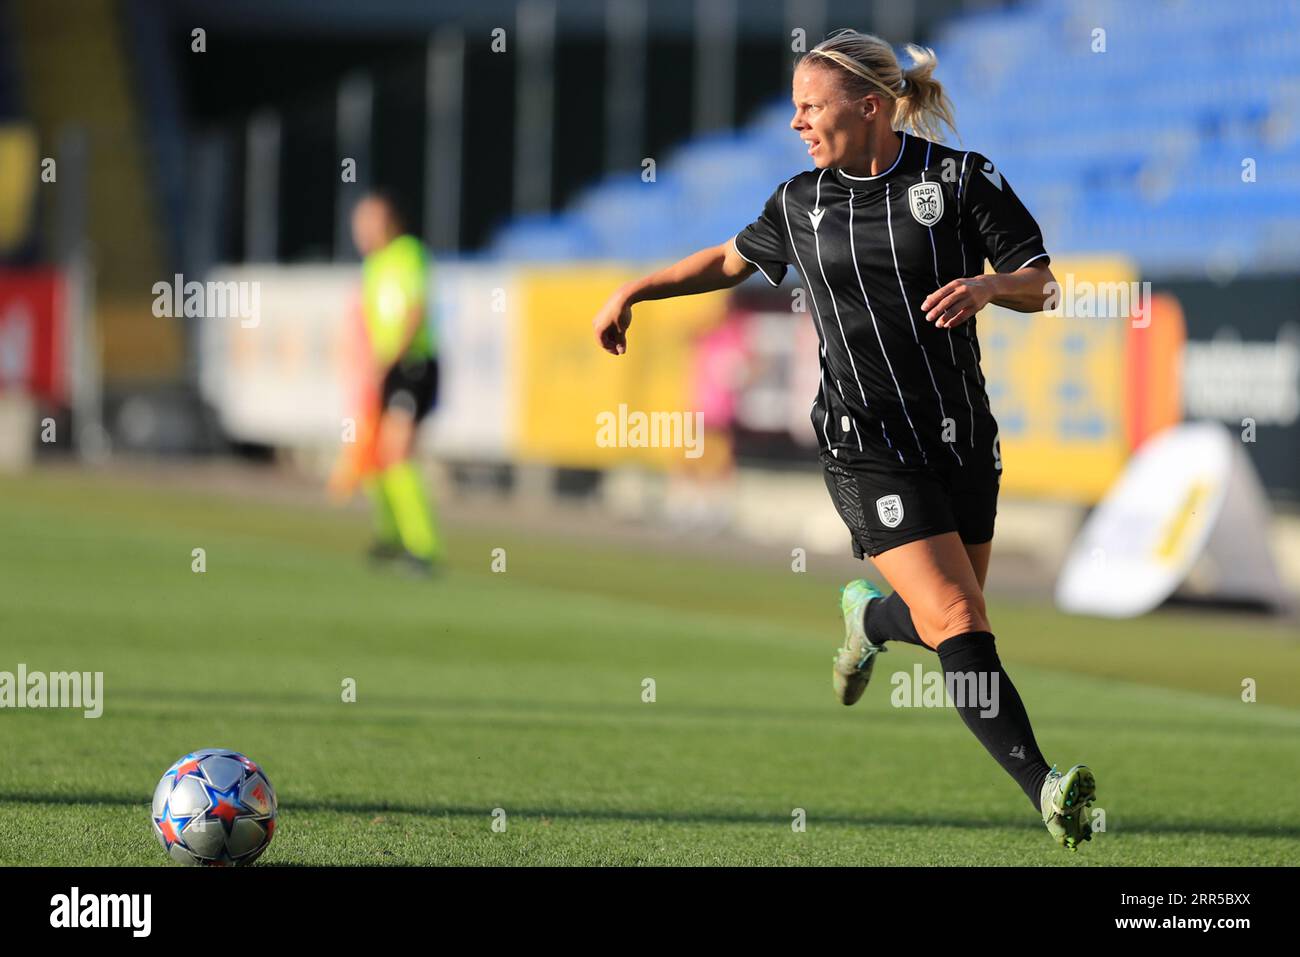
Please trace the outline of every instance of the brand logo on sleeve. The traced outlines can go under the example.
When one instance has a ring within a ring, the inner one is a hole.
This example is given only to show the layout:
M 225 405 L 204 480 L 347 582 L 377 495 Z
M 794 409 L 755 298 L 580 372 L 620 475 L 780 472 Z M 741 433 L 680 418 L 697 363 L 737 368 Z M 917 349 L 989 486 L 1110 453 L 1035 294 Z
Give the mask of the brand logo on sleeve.
M 1000 191 L 1002 189 L 1003 181 L 1000 172 L 995 169 L 994 164 L 990 161 L 985 161 L 982 166 L 981 171 L 991 184 Z
M 916 221 L 926 227 L 932 226 L 940 220 L 943 214 L 943 195 L 939 183 L 923 182 L 911 186 L 908 191 L 908 197 L 911 213 Z

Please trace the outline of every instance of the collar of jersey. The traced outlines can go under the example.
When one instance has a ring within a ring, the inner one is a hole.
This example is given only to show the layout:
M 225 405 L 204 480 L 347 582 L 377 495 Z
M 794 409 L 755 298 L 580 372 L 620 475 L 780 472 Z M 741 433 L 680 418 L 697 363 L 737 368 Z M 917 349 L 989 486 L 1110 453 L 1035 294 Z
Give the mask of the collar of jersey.
M 908 132 L 904 129 L 901 133 L 900 149 L 894 163 L 886 170 L 873 176 L 857 176 L 850 174 L 837 167 L 834 171 L 841 184 L 850 187 L 867 183 L 878 181 L 894 173 L 900 165 L 907 145 Z

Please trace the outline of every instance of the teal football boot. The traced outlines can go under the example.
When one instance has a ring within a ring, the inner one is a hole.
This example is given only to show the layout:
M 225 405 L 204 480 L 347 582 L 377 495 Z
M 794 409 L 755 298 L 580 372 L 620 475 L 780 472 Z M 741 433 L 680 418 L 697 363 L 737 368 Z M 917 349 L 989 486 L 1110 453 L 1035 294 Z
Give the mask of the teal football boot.
M 1042 786 L 1040 802 L 1044 824 L 1054 840 L 1071 851 L 1076 850 L 1081 842 L 1090 840 L 1092 835 L 1089 806 L 1095 797 L 1096 784 L 1093 772 L 1086 766 L 1076 765 L 1063 774 L 1053 766 Z
M 886 650 L 885 646 L 872 644 L 868 639 L 865 630 L 865 611 L 869 602 L 884 596 L 866 580 L 858 579 L 841 588 L 841 609 L 845 624 L 845 645 L 838 649 L 833 668 L 833 688 L 839 701 L 847 706 L 857 703 L 870 680 L 877 654 Z

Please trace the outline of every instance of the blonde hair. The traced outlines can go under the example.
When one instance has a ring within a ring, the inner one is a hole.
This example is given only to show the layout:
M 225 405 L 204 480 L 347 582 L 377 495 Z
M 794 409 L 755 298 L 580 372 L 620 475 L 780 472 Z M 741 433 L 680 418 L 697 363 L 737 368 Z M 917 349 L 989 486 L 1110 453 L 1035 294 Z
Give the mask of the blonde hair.
M 902 68 L 891 46 L 880 37 L 847 29 L 835 32 L 800 59 L 800 65 L 838 66 L 846 74 L 841 77 L 846 93 L 855 99 L 875 92 L 893 103 L 892 129 L 905 129 L 931 140 L 941 139 L 943 124 L 956 133 L 952 105 L 938 80 L 932 77 L 938 59 L 932 49 L 908 43 L 904 48 L 913 63 L 908 69 Z

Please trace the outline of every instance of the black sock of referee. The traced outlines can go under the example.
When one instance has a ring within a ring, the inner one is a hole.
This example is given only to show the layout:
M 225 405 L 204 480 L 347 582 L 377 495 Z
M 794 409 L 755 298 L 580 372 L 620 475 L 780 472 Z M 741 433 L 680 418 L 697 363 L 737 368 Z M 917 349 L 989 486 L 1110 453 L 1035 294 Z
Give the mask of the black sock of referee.
M 970 632 L 948 638 L 938 645 L 938 654 L 944 671 L 945 685 L 965 724 L 994 758 L 1019 784 L 1035 809 L 1039 809 L 1040 789 L 1050 770 L 1037 745 L 1025 708 L 1016 689 L 1003 669 L 995 647 L 994 636 L 988 632 Z
M 913 623 L 910 610 L 898 593 L 895 592 L 882 599 L 876 599 L 868 602 L 865 614 L 864 624 L 868 638 L 873 644 L 879 645 L 891 640 L 900 641 L 917 645 L 924 648 L 929 648 L 921 639 Z

